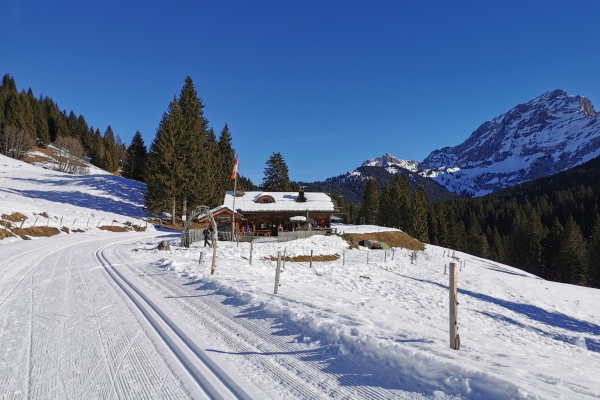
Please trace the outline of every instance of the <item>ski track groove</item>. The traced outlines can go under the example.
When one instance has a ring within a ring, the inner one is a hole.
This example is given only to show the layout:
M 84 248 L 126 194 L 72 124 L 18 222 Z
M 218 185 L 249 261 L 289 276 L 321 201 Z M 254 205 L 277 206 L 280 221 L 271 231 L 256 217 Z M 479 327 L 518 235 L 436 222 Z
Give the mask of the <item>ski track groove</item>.
M 229 307 L 223 305 L 211 296 L 174 299 L 187 317 L 191 317 L 193 323 L 198 323 L 210 327 L 208 331 L 217 332 L 221 339 L 226 341 L 230 347 L 239 351 L 249 353 L 247 356 L 253 360 L 252 364 L 258 364 L 264 367 L 274 376 L 293 388 L 296 395 L 302 398 L 314 398 L 323 396 L 339 398 L 354 398 L 359 397 L 373 399 L 387 399 L 394 396 L 393 392 L 380 390 L 366 386 L 351 377 L 346 376 L 346 381 L 356 385 L 350 390 L 333 383 L 331 378 L 339 378 L 341 374 L 326 374 L 321 372 L 322 361 L 300 360 L 292 355 L 278 355 L 275 360 L 262 357 L 254 353 L 279 353 L 283 351 L 296 352 L 297 348 L 285 340 L 272 335 L 267 326 L 262 326 L 246 318 L 236 318 Z M 153 275 L 151 283 L 144 279 L 144 284 L 155 286 L 156 292 L 162 294 L 166 289 L 169 294 L 180 295 L 190 295 L 187 291 L 157 275 Z M 120 259 L 122 265 L 128 265 L 142 275 L 147 276 L 145 272 L 131 265 L 115 249 L 113 253 Z M 357 370 L 353 362 L 347 360 L 346 365 L 351 372 Z M 240 335 L 240 326 L 244 333 Z M 248 340 L 241 340 L 241 336 Z M 210 319 L 205 316 L 210 315 Z
M 5 294 L 0 303 L 0 352 L 7 360 L 0 360 L 0 398 L 32 399 L 43 398 L 78 399 L 82 398 L 111 399 L 182 399 L 190 396 L 140 325 L 136 317 L 94 257 L 90 242 L 106 243 L 107 237 L 74 243 L 61 241 L 13 256 L 0 264 L 0 293 Z M 54 248 L 44 254 L 39 254 L 42 248 Z

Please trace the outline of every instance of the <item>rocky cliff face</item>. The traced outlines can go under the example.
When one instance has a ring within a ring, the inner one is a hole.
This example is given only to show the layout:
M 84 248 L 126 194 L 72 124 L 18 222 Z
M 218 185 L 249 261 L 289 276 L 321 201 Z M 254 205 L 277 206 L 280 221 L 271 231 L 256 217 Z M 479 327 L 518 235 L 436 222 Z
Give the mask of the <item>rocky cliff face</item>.
M 563 89 L 544 94 L 527 103 L 518 105 L 504 114 L 484 123 L 464 142 L 457 146 L 434 151 L 417 167 L 420 175 L 432 178 L 453 192 L 479 196 L 494 192 L 503 188 L 566 170 L 600 155 L 600 117 L 595 111 L 589 99 L 579 96 L 569 96 Z

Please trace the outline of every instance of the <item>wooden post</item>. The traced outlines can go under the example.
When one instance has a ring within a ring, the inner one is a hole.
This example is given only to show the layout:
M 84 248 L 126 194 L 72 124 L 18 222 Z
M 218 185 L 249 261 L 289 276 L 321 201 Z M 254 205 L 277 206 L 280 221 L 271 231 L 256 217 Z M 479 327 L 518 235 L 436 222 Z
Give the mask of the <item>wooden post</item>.
M 236 247 L 239 247 L 239 243 L 240 235 L 242 233 L 238 234 L 236 238 L 236 243 L 237 241 Z
M 280 276 L 281 262 L 281 253 L 279 250 L 278 253 L 277 266 L 276 270 L 275 281 L 274 294 L 278 294 L 279 280 Z
M 102 218 L 97 225 L 98 228 L 99 226 L 102 221 Z
M 60 224 L 62 227 L 63 216 L 61 216 Z
M 49 225 L 50 217 L 48 217 L 47 220 L 47 228 Z
M 90 218 L 89 217 L 86 225 L 86 228 L 89 228 L 89 222 Z
M 396 250 L 392 249 L 392 262 L 394 259 L 395 251 Z
M 445 251 L 444 249 L 443 257 L 445 257 Z
M 312 268 L 313 254 L 313 250 L 311 250 L 310 263 L 309 267 Z
M 387 262 L 387 251 L 385 251 L 384 254 L 384 262 Z
M 249 265 L 253 264 L 252 263 L 252 259 L 253 245 L 253 239 L 251 242 L 250 250 L 249 261 Z
M 35 219 L 33 226 L 35 227 L 35 223 L 36 224 L 39 217 L 36 217 L 36 221 Z
M 446 275 L 447 267 L 447 266 L 445 263 L 444 270 L 444 275 Z
M 457 316 L 458 311 L 457 306 L 458 306 L 457 297 L 457 278 L 456 263 L 450 263 L 449 274 L 449 312 L 450 344 L 450 348 L 455 350 L 459 350 L 460 344 L 460 338 L 458 333 Z
M 204 253 L 205 252 L 200 252 L 199 259 L 199 264 L 202 264 L 203 263 Z

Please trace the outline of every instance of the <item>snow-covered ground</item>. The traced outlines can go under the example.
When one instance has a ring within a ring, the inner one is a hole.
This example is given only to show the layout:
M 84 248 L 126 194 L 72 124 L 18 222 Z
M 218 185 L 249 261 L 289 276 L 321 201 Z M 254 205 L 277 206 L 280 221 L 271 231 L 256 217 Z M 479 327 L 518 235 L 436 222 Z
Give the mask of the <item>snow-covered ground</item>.
M 97 231 L 99 227 L 109 225 L 122 225 L 128 222 L 140 226 L 146 227 L 146 222 L 141 219 L 147 215 L 142 209 L 144 205 L 143 192 L 145 185 L 139 182 L 115 176 L 91 166 L 88 175 L 71 175 L 32 165 L 0 155 L 0 214 L 8 215 L 18 212 L 27 217 L 22 227 L 27 228 L 33 226 L 48 226 L 58 228 L 66 227 L 72 230 L 84 230 L 88 233 Z M 22 239 L 10 238 L 0 241 L 0 245 Z M 44 212 L 49 217 L 41 216 Z M 147 229 L 153 229 L 150 224 Z M 22 225 L 19 221 L 17 228 Z
M 458 258 L 458 322 L 462 348 L 457 351 L 449 349 L 448 318 L 448 249 L 427 245 L 412 263 L 407 250 L 350 249 L 342 238 L 320 236 L 282 243 L 269 239 L 254 242 L 251 265 L 249 243 L 218 242 L 215 275 L 210 275 L 213 250 L 196 242 L 188 249 L 180 247 L 179 234 L 158 230 L 136 233 L 111 233 L 89 228 L 86 232 L 27 241 L 14 237 L 0 241 L 0 397 L 7 398 L 180 398 L 184 397 L 265 398 L 472 398 L 476 399 L 541 398 L 587 399 L 600 397 L 600 291 L 545 281 L 514 268 L 461 253 L 450 252 Z M 96 218 L 143 223 L 141 184 L 108 175 L 69 176 L 0 157 L 0 213 L 20 212 L 34 219 L 41 212 L 73 219 L 92 215 Z M 277 295 L 273 294 L 277 251 L 290 257 L 311 255 L 340 255 L 336 262 L 285 262 Z M 371 232 L 379 227 L 338 225 L 338 230 L 355 233 Z M 158 241 L 169 240 L 171 251 L 157 251 Z

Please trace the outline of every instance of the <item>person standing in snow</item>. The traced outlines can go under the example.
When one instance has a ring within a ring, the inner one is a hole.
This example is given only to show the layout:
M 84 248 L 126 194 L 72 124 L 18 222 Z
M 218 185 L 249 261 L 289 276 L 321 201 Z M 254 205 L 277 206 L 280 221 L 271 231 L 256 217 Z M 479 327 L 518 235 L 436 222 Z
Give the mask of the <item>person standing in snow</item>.
M 209 241 L 210 238 L 212 233 L 212 226 L 208 226 L 210 225 L 207 223 L 203 231 L 204 243 L 204 247 L 208 246 L 207 245 L 212 248 L 212 246 L 210 242 Z

